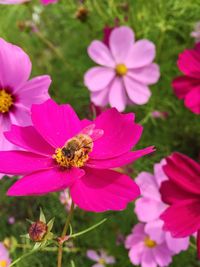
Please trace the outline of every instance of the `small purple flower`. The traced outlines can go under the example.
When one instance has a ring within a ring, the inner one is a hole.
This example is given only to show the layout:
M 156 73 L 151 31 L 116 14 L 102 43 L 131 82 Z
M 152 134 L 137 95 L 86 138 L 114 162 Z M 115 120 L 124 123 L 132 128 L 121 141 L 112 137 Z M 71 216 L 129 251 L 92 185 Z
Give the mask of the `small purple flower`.
M 191 37 L 193 37 L 194 38 L 196 43 L 200 42 L 200 22 L 197 22 L 194 27 L 194 29 L 191 33 Z
M 108 256 L 106 252 L 103 250 L 99 250 L 101 251 L 97 252 L 94 250 L 88 250 L 87 253 L 87 257 L 92 260 L 98 263 L 95 264 L 91 266 L 94 267 L 104 267 L 108 264 L 114 264 L 116 262 L 114 257 L 112 256 Z

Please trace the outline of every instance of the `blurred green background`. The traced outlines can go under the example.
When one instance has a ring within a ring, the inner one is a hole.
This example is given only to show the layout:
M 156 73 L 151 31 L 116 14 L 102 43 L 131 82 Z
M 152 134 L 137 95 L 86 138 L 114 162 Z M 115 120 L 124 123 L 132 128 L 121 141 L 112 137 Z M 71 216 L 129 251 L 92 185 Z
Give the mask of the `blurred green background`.
M 178 54 L 186 48 L 192 47 L 195 41 L 189 36 L 195 23 L 200 20 L 200 0 L 150 0 L 87 0 L 82 2 L 70 0 L 60 0 L 58 4 L 46 6 L 40 5 L 39 0 L 26 5 L 14 6 L 0 6 L 0 36 L 8 41 L 16 44 L 23 48 L 31 58 L 33 67 L 32 76 L 47 74 L 51 75 L 53 81 L 50 90 L 51 96 L 59 103 L 70 103 L 82 118 L 90 116 L 89 102 L 90 102 L 88 89 L 83 86 L 83 76 L 86 70 L 95 64 L 87 56 L 87 47 L 93 39 L 102 39 L 104 26 L 114 26 L 117 17 L 120 25 L 130 25 L 135 32 L 137 39 L 147 38 L 155 43 L 157 48 L 156 62 L 160 65 L 161 75 L 160 81 L 152 87 L 152 96 L 147 105 L 130 107 L 126 110 L 136 112 L 136 121 L 143 123 L 144 129 L 142 138 L 137 148 L 155 145 L 157 150 L 155 154 L 138 160 L 131 168 L 133 178 L 141 171 L 152 171 L 153 164 L 174 151 L 180 151 L 198 160 L 199 156 L 200 138 L 199 139 L 200 128 L 199 117 L 186 109 L 181 101 L 176 98 L 172 91 L 171 82 L 179 73 L 176 63 Z M 136 221 L 133 211 L 133 204 L 130 204 L 126 211 L 120 212 L 111 212 L 103 214 L 94 214 L 76 210 L 73 222 L 74 230 L 80 231 L 104 218 L 108 218 L 108 222 L 92 232 L 74 241 L 77 252 L 65 253 L 63 267 L 70 267 L 70 259 L 74 259 L 76 267 L 88 267 L 92 265 L 85 255 L 87 249 L 91 248 L 95 249 L 104 248 L 110 254 L 116 257 L 116 267 L 128 267 L 132 266 L 128 258 L 128 254 L 123 245 L 116 245 L 117 234 L 127 235 Z M 13 183 L 13 179 L 6 178 L 0 182 L 0 240 L 13 236 L 22 244 L 23 240 L 19 236 L 27 232 L 28 224 L 25 219 L 37 220 L 40 205 L 49 219 L 55 216 L 56 220 L 54 229 L 54 233 L 61 233 L 66 217 L 66 211 L 59 201 L 58 193 L 36 198 L 9 198 L 5 196 L 6 189 Z M 53 252 L 41 252 L 25 259 L 15 266 L 22 267 L 51 267 L 56 266 L 57 253 Z M 172 266 L 177 267 L 183 266 L 190 267 L 200 266 L 196 259 L 195 249 L 191 249 L 175 257 Z M 151 112 L 156 110 L 169 113 L 167 119 L 155 119 L 151 118 Z M 16 258 L 28 251 L 17 247 L 12 253 L 12 259 Z M 7 221 L 10 216 L 14 216 L 16 221 L 15 225 L 9 225 Z M 85 8 L 86 15 L 81 17 L 80 9 Z M 37 27 L 38 31 L 32 31 L 33 24 Z

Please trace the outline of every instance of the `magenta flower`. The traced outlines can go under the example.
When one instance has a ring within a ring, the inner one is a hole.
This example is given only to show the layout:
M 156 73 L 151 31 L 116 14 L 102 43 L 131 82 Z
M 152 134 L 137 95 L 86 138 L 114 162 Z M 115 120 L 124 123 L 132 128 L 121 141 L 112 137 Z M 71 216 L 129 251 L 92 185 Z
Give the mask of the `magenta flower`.
M 36 77 L 28 81 L 31 71 L 31 63 L 29 58 L 27 54 L 20 48 L 7 42 L 0 38 L 0 150 L 9 150 L 16 146 L 14 146 L 4 137 L 3 132 L 10 129 L 11 124 L 26 126 L 31 124 L 30 110 L 31 104 L 41 103 L 49 98 L 48 89 L 50 85 L 51 81 L 50 77 L 46 75 Z
M 91 69 L 86 72 L 84 79 L 85 84 L 91 92 L 91 99 L 93 103 L 99 106 L 106 106 L 109 102 L 112 107 L 116 107 L 119 111 L 123 111 L 128 103 L 141 105 L 147 103 L 150 97 L 151 93 L 148 87 L 148 85 L 156 83 L 160 77 L 159 68 L 157 64 L 152 63 L 155 57 L 155 47 L 153 43 L 147 40 L 140 40 L 136 42 L 134 40 L 134 33 L 130 27 L 122 26 L 114 29 L 111 33 L 109 39 L 109 47 L 102 42 L 97 40 L 93 41 L 88 48 L 88 53 L 92 60 L 101 66 L 91 68 Z
M 98 263 L 95 264 L 91 266 L 94 267 L 104 267 L 108 265 L 106 264 L 114 264 L 116 262 L 114 257 L 112 256 L 108 256 L 106 252 L 103 250 L 99 250 L 101 251 L 97 252 L 93 250 L 88 250 L 87 253 L 87 257 L 92 260 Z
M 139 174 L 135 181 L 140 188 L 142 197 L 136 201 L 135 206 L 135 212 L 138 218 L 141 222 L 145 222 L 149 228 L 153 227 L 153 229 L 156 224 L 161 229 L 159 232 L 154 234 L 159 234 L 160 238 L 165 241 L 169 249 L 175 254 L 179 253 L 183 250 L 187 250 L 189 243 L 189 237 L 183 238 L 173 238 L 170 233 L 162 230 L 164 222 L 160 220 L 160 216 L 165 209 L 169 208 L 167 204 L 163 203 L 159 190 L 162 182 L 168 180 L 168 179 L 164 172 L 162 168 L 166 162 L 164 158 L 160 163 L 154 165 L 154 175 L 147 172 L 143 172 Z
M 12 196 L 41 195 L 69 188 L 71 196 L 74 202 L 81 208 L 89 211 L 100 212 L 108 210 L 121 210 L 125 208 L 128 203 L 136 198 L 140 192 L 138 187 L 130 177 L 124 174 L 111 170 L 129 163 L 141 157 L 154 151 L 153 147 L 135 151 L 130 151 L 140 139 L 142 132 L 142 127 L 134 123 L 134 113 L 121 114 L 115 109 L 110 109 L 104 112 L 93 121 L 84 120 L 80 121 L 76 114 L 70 105 L 58 105 L 50 99 L 44 103 L 39 105 L 33 105 L 31 115 L 33 126 L 25 127 L 12 126 L 11 131 L 5 133 L 6 138 L 14 144 L 24 149 L 26 151 L 4 151 L 0 152 L 0 172 L 8 174 L 21 175 L 25 176 L 19 180 L 8 190 L 8 195 Z
M 146 225 L 142 223 L 138 223 L 132 230 L 132 232 L 127 238 L 125 242 L 125 246 L 129 251 L 129 257 L 131 262 L 135 265 L 141 265 L 141 267 L 154 267 L 158 266 L 162 267 L 167 266 L 171 263 L 173 254 L 166 244 L 165 240 L 160 239 L 159 234 L 163 228 L 156 224 L 156 223 L 150 228 Z M 157 233 L 157 235 L 154 234 Z
M 200 114 L 200 43 L 196 45 L 194 49 L 186 50 L 182 53 L 179 56 L 178 62 L 177 63 L 180 70 L 184 75 L 185 76 L 180 76 L 175 79 L 172 83 L 173 88 L 176 95 L 179 99 L 183 99 L 184 101 L 185 106 L 191 111 L 196 114 Z
M 41 2 L 43 5 L 47 5 L 51 4 L 56 3 L 59 1 L 57 0 L 41 0 Z
M 200 201 L 199 197 L 200 191 L 200 165 L 194 161 L 190 158 L 182 154 L 178 153 L 174 153 L 166 159 L 167 163 L 163 168 L 165 173 L 170 180 L 163 182 L 160 189 L 163 201 L 165 201 L 169 206 L 164 212 L 161 216 L 161 218 L 164 222 L 164 229 L 171 232 L 172 236 L 180 238 L 189 236 L 193 234 L 198 230 L 197 238 L 198 256 L 200 259 L 200 212 L 199 214 L 200 206 Z
M 9 267 L 10 263 L 11 265 L 11 260 L 9 256 L 9 252 L 8 251 L 3 244 L 4 243 L 0 243 L 0 266 L 5 267 Z

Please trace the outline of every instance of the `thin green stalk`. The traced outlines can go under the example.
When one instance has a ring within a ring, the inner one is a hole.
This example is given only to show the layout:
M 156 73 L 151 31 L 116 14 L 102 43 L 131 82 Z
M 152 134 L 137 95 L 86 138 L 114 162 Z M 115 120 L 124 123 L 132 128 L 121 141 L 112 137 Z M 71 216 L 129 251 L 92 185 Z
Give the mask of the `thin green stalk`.
M 72 202 L 69 214 L 66 220 L 66 223 L 65 223 L 61 237 L 61 239 L 65 237 L 67 233 L 68 229 L 70 226 L 70 222 L 72 218 L 74 210 L 74 203 Z M 61 241 L 58 248 L 58 256 L 57 263 L 57 267 L 62 267 L 62 262 L 63 248 L 63 244 Z

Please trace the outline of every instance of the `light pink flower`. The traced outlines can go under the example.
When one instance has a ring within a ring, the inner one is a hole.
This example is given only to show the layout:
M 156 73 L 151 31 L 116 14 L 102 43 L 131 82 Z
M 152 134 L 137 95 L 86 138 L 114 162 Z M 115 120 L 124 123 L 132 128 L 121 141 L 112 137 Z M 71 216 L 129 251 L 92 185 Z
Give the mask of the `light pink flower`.
M 41 103 L 49 98 L 48 89 L 50 85 L 51 81 L 50 77 L 46 75 L 33 78 L 30 80 L 28 80 L 30 76 L 32 66 L 29 58 L 27 54 L 20 48 L 12 44 L 8 43 L 4 40 L 0 38 L 0 150 L 9 150 L 14 148 L 15 146 L 9 142 L 7 140 L 2 133 L 10 129 L 11 124 L 21 125 L 23 126 L 31 124 L 30 110 L 31 104 Z
M 41 2 L 44 6 L 45 5 L 56 3 L 59 1 L 57 0 L 41 0 Z
M 50 99 L 42 104 L 32 106 L 31 115 L 33 126 L 26 127 L 12 126 L 11 130 L 5 133 L 6 138 L 14 144 L 22 148 L 25 151 L 0 151 L 0 172 L 8 174 L 21 175 L 25 176 L 19 180 L 8 190 L 8 195 L 13 196 L 38 195 L 43 195 L 51 192 L 60 191 L 69 188 L 72 199 L 76 205 L 85 210 L 97 212 L 102 212 L 108 210 L 123 210 L 129 202 L 135 199 L 140 193 L 139 188 L 129 176 L 117 172 L 111 169 L 120 167 L 136 160 L 141 157 L 154 151 L 154 147 L 150 147 L 135 151 L 130 151 L 140 139 L 142 132 L 142 127 L 134 122 L 134 113 L 121 114 L 115 109 L 111 109 L 107 110 L 97 117 L 94 121 L 80 120 L 70 105 L 58 105 Z
M 93 103 L 99 106 L 106 106 L 109 102 L 112 107 L 116 107 L 119 111 L 123 111 L 129 102 L 140 105 L 147 103 L 150 97 L 151 93 L 148 87 L 148 85 L 156 83 L 160 77 L 159 68 L 157 64 L 152 63 L 155 57 L 155 47 L 153 43 L 147 40 L 140 40 L 135 42 L 134 33 L 130 27 L 122 26 L 114 29 L 111 33 L 109 39 L 109 47 L 102 42 L 97 40 L 93 41 L 88 48 L 88 53 L 92 60 L 101 66 L 94 67 L 88 70 L 85 75 L 84 80 L 85 84 L 91 92 L 91 99 Z
M 6 4 L 4 5 L 15 4 L 20 4 L 31 1 L 29 0 L 0 0 L 0 4 Z
M 159 191 L 162 182 L 168 180 L 168 179 L 164 172 L 162 168 L 166 163 L 165 158 L 159 163 L 154 165 L 154 174 L 149 173 L 147 172 L 143 172 L 139 174 L 135 181 L 141 189 L 141 198 L 136 201 L 135 206 L 135 212 L 139 220 L 143 222 L 147 223 L 147 228 L 152 228 L 156 225 L 162 229 L 164 223 L 159 219 L 162 212 L 168 208 L 168 205 L 164 203 L 161 199 L 161 195 Z M 187 250 L 189 243 L 189 238 L 173 238 L 170 233 L 163 230 L 160 230 L 160 232 L 154 234 L 159 235 L 159 238 L 165 241 L 169 249 L 175 254 L 176 254 L 183 250 Z
M 0 243 L 0 266 L 5 267 L 9 267 L 10 263 L 11 263 L 11 259 L 10 259 L 8 250 L 7 250 L 3 244 L 4 243 Z
M 162 230 L 162 227 L 161 227 L 155 223 L 150 229 L 144 223 L 139 223 L 132 229 L 132 233 L 128 236 L 125 242 L 125 246 L 129 251 L 129 257 L 131 262 L 135 265 L 141 265 L 141 267 L 154 267 L 158 266 L 162 267 L 167 266 L 171 263 L 173 254 L 166 244 L 165 240 L 160 239 L 159 234 Z M 157 233 L 157 235 L 154 234 Z
M 195 24 L 194 31 L 191 32 L 191 37 L 193 37 L 194 38 L 196 43 L 200 42 L 200 22 L 198 22 Z
M 103 250 L 99 250 L 101 251 L 97 252 L 94 250 L 88 250 L 87 253 L 87 257 L 92 260 L 98 263 L 95 264 L 91 266 L 94 267 L 104 267 L 108 264 L 114 264 L 116 262 L 114 257 L 112 256 L 108 256 L 106 252 Z
M 60 197 L 59 197 L 61 204 L 63 204 L 65 207 L 67 211 L 69 211 L 71 207 L 72 203 L 72 199 L 71 197 L 68 189 L 64 190 L 64 191 L 60 193 Z

